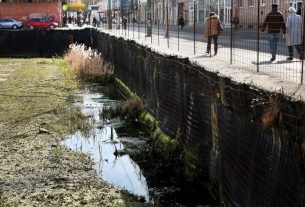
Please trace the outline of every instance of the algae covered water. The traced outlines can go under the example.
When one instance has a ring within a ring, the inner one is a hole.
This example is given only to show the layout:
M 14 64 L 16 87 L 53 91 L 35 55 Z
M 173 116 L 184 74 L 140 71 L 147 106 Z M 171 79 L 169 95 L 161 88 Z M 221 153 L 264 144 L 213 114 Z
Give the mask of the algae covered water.
M 83 114 L 87 117 L 92 127 L 89 131 L 85 132 L 81 130 L 78 130 L 62 142 L 62 144 L 73 150 L 90 154 L 91 157 L 94 163 L 94 167 L 101 178 L 105 181 L 114 186 L 128 191 L 136 195 L 144 197 L 146 201 L 149 201 L 148 187 L 146 180 L 137 164 L 132 160 L 128 154 L 120 153 L 125 151 L 125 143 L 127 144 L 131 142 L 134 144 L 139 145 L 146 141 L 143 140 L 143 134 L 140 132 L 131 134 L 141 135 L 142 137 L 132 137 L 124 130 L 125 122 L 119 119 L 110 120 L 104 120 L 101 115 L 104 107 L 117 104 L 117 100 L 111 100 L 102 94 L 87 89 L 78 93 L 77 94 L 78 100 L 74 105 L 74 107 L 79 108 Z M 119 130 L 119 135 L 117 132 Z
M 98 174 L 103 180 L 116 187 L 122 190 L 126 190 L 133 194 L 141 197 L 151 204 L 156 204 L 159 206 L 194 206 L 210 204 L 211 200 L 207 191 L 202 188 L 198 188 L 192 184 L 185 182 L 182 170 L 183 166 L 178 155 L 173 154 L 169 155 L 170 152 L 166 151 L 165 154 L 156 154 L 156 151 L 147 143 L 148 137 L 147 132 L 141 130 L 141 127 L 134 123 L 129 123 L 117 118 L 110 120 L 103 118 L 103 108 L 115 107 L 120 101 L 110 99 L 98 91 L 97 93 L 91 87 L 76 94 L 78 98 L 73 107 L 78 109 L 88 118 L 86 119 L 91 127 L 79 130 L 67 137 L 62 144 L 73 150 L 89 154 L 94 163 L 94 167 Z

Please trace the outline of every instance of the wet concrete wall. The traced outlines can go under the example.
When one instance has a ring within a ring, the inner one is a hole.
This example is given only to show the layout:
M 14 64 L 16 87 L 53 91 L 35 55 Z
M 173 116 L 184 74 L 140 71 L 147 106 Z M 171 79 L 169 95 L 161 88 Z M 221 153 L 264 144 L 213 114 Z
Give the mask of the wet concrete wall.
M 174 57 L 165 57 L 137 44 L 96 32 L 93 39 L 93 45 L 109 59 L 115 63 L 115 74 L 144 100 L 147 108 L 158 120 L 163 131 L 181 141 L 185 147 L 186 162 L 188 163 L 187 175 L 207 186 L 213 195 L 227 206 L 305 206 L 304 193 L 304 160 L 302 146 L 304 142 L 305 116 L 305 103 L 291 101 L 288 97 L 233 82 L 229 79 L 221 77 L 200 67 L 192 66 L 188 61 Z
M 175 57 L 165 57 L 135 43 L 122 40 L 97 31 L 88 29 L 83 31 L 60 31 L 16 32 L 12 33 L 0 31 L 0 56 L 27 53 L 54 55 L 53 53 L 61 54 L 69 46 L 69 35 L 73 34 L 75 39 L 97 49 L 102 52 L 107 60 L 115 63 L 115 75 L 121 79 L 132 90 L 142 97 L 147 108 L 158 120 L 161 128 L 164 132 L 180 141 L 185 146 L 185 159 L 188 165 L 186 175 L 208 187 L 213 195 L 227 206 L 305 206 L 304 189 L 304 155 L 305 119 L 305 107 L 304 103 L 292 101 L 280 94 L 276 94 L 234 82 L 227 78 L 220 77 L 216 74 L 190 64 L 187 59 L 179 59 Z M 39 40 L 43 41 L 42 45 L 38 44 Z

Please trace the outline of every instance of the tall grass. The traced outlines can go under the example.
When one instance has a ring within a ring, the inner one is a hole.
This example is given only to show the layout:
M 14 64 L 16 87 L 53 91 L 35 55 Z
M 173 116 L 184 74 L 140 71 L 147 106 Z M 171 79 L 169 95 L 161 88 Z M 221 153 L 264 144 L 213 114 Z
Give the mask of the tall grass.
M 111 77 L 113 74 L 113 65 L 110 63 L 106 62 L 101 54 L 97 51 L 88 47 L 87 47 L 83 44 L 71 44 L 68 51 L 66 52 L 64 56 L 64 60 L 78 76 L 95 77 Z
M 138 119 L 140 115 L 140 113 L 144 111 L 144 105 L 140 97 L 136 96 L 131 97 L 128 99 L 122 102 L 115 107 L 113 108 L 111 107 L 103 110 L 103 114 L 104 118 L 112 118 L 118 116 L 125 117 L 126 119 L 133 120 Z
M 279 96 L 270 96 L 269 98 L 269 102 L 270 106 L 264 110 L 264 113 L 262 117 L 262 125 L 265 129 L 269 127 L 271 127 L 275 125 L 279 125 L 283 120 L 281 110 L 281 101 Z

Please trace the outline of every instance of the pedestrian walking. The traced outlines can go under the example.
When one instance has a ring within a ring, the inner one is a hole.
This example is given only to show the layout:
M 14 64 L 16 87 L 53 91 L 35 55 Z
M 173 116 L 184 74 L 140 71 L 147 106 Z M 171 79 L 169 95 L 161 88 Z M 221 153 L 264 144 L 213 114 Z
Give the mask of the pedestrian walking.
M 81 17 L 79 13 L 77 15 L 76 22 L 79 27 L 81 26 Z
M 207 49 L 206 53 L 210 53 L 211 49 L 211 44 L 213 38 L 214 44 L 214 55 L 217 55 L 218 49 L 218 37 L 220 34 L 222 30 L 221 24 L 218 16 L 213 12 L 211 12 L 205 22 L 204 31 L 204 37 L 207 37 L 208 39 Z
M 181 30 L 183 30 L 184 24 L 185 24 L 183 16 L 181 15 L 178 21 L 178 27 L 180 25 L 181 26 Z
M 278 11 L 278 4 L 272 4 L 272 11 L 267 14 L 262 27 L 262 32 L 264 32 L 265 28 L 268 27 L 269 44 L 270 50 L 272 56 L 270 60 L 271 62 L 275 60 L 276 59 L 277 47 L 278 42 L 279 38 L 279 35 L 282 29 L 284 35 L 286 32 L 286 27 L 283 15 L 282 13 Z
M 95 16 L 94 15 L 92 22 L 92 26 L 95 27 L 97 26 L 97 20 Z
M 94 17 L 93 16 L 92 22 L 92 26 L 95 27 L 96 27 L 97 21 L 98 20 Z
M 70 15 L 68 18 L 68 23 L 71 24 L 72 22 L 72 17 Z
M 66 15 L 64 15 L 63 18 L 63 26 L 66 26 L 67 24 L 67 19 L 68 19 Z
M 127 18 L 128 17 L 124 16 L 122 21 L 124 30 L 126 30 L 127 26 Z
M 288 13 L 289 15 L 287 19 L 286 28 L 287 28 L 286 45 L 288 46 L 289 58 L 288 56 L 287 60 L 292 60 L 293 58 L 293 47 L 295 47 L 299 56 L 300 59 L 302 59 L 301 55 L 300 57 L 301 52 L 302 34 L 302 17 L 296 14 L 296 10 L 292 7 L 291 7 L 288 9 Z
M 235 27 L 234 26 L 235 30 L 238 30 L 239 20 L 238 16 L 234 16 L 232 23 L 233 23 Z

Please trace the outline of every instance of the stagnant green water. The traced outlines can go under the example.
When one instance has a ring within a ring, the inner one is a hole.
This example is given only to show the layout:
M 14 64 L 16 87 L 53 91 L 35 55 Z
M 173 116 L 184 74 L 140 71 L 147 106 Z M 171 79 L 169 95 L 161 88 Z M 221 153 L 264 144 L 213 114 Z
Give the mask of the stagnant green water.
M 117 129 L 124 127 L 124 121 L 116 119 L 110 121 L 102 119 L 102 109 L 110 105 L 115 105 L 117 101 L 109 99 L 100 93 L 94 93 L 88 89 L 77 94 L 81 101 L 74 104 L 74 107 L 80 108 L 83 114 L 87 116 L 92 127 L 90 131 L 85 133 L 79 130 L 74 134 L 71 135 L 61 143 L 74 150 L 90 154 L 95 164 L 94 167 L 102 179 L 115 186 L 121 189 L 125 189 L 139 196 L 144 196 L 147 201 L 149 201 L 148 188 L 145 177 L 143 175 L 139 167 L 127 154 L 118 156 L 115 152 L 122 152 L 125 148 L 124 143 L 132 142 L 138 144 L 145 142 L 144 137 L 131 137 L 127 134 L 121 133 L 123 134 L 119 137 L 116 130 Z M 140 130 L 138 134 L 141 134 Z
M 90 154 L 94 162 L 94 167 L 101 178 L 112 185 L 120 189 L 124 189 L 136 195 L 145 197 L 146 202 L 154 203 L 158 203 L 158 206 L 189 206 L 206 205 L 210 204 L 210 200 L 206 196 L 207 192 L 200 188 L 197 189 L 178 182 L 184 178 L 173 178 L 173 171 L 178 169 L 167 170 L 158 169 L 156 173 L 155 166 L 159 165 L 160 159 L 152 157 L 148 155 L 141 155 L 138 150 L 137 155 L 132 157 L 137 158 L 136 162 L 130 157 L 129 152 L 140 149 L 149 148 L 147 143 L 148 137 L 147 133 L 138 125 L 127 123 L 119 118 L 108 120 L 103 118 L 103 109 L 111 106 L 115 106 L 118 102 L 117 100 L 111 100 L 100 92 L 88 87 L 88 88 L 76 94 L 78 100 L 73 107 L 79 108 L 84 115 L 88 118 L 89 125 L 93 127 L 89 130 L 79 130 L 65 139 L 62 144 L 74 150 Z M 145 169 L 145 174 L 141 169 L 137 163 L 141 164 Z M 148 181 L 144 175 L 148 175 L 149 179 Z

